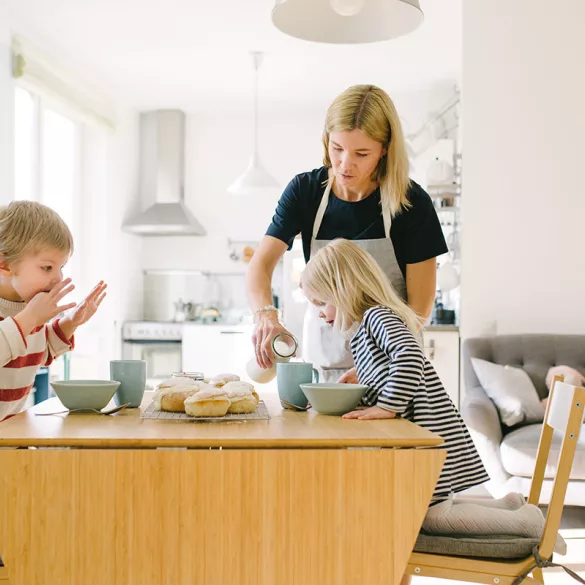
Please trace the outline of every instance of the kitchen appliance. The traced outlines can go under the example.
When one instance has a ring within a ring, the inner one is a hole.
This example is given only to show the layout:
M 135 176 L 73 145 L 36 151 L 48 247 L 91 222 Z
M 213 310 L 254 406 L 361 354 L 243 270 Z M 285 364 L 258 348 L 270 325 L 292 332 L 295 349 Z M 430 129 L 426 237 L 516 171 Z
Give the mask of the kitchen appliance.
M 157 110 L 140 114 L 140 189 L 141 199 L 146 209 L 124 222 L 123 229 L 131 233 L 146 236 L 179 235 L 205 235 L 206 231 L 184 203 L 185 119 L 185 112 L 178 110 Z
M 182 371 L 182 348 L 183 324 L 171 322 L 141 322 L 136 321 L 123 323 L 123 345 L 122 349 L 123 359 L 145 360 L 146 364 L 146 388 L 152 390 L 164 379 L 170 377 L 172 373 Z

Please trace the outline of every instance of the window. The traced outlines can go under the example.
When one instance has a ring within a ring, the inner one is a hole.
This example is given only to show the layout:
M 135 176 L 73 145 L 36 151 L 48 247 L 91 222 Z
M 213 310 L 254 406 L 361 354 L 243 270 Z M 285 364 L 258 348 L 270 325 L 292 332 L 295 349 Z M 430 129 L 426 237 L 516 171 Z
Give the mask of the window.
M 15 200 L 27 199 L 40 202 L 54 209 L 63 219 L 72 231 L 75 241 L 78 228 L 79 173 L 81 140 L 80 141 L 81 124 L 56 104 L 51 103 L 21 87 L 16 87 L 15 92 Z M 76 276 L 75 256 L 65 270 L 65 276 Z

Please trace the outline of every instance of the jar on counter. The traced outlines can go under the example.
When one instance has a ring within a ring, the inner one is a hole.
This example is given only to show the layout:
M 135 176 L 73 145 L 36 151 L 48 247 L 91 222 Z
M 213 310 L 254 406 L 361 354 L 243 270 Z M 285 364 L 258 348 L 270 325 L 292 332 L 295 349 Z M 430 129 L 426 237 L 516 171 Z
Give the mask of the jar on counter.
M 200 372 L 176 372 L 171 374 L 172 379 L 173 378 L 187 378 L 191 379 L 195 381 L 204 381 L 204 374 Z
M 257 363 L 255 354 L 249 361 L 246 366 L 246 370 L 247 374 L 254 382 L 262 384 L 272 381 L 276 375 L 276 362 L 287 362 L 295 355 L 298 348 L 298 343 L 295 337 L 289 334 L 281 333 L 273 338 L 271 345 L 274 354 L 275 360 L 270 368 L 264 369 Z

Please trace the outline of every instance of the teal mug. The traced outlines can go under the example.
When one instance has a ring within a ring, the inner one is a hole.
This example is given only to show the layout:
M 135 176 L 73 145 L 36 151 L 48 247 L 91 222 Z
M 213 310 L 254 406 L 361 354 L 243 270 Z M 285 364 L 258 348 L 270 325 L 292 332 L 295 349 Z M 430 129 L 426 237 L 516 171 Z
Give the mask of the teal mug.
M 142 401 L 146 386 L 146 362 L 142 360 L 112 360 L 110 363 L 110 379 L 121 383 L 114 396 L 114 400 L 117 406 L 128 403 L 130 408 L 135 408 L 139 407 Z
M 277 362 L 277 385 L 279 397 L 282 405 L 285 409 L 298 410 L 306 410 L 308 407 L 308 401 L 300 386 L 301 384 L 305 384 L 313 382 L 319 383 L 319 375 L 316 369 L 314 369 L 312 363 L 298 362 Z

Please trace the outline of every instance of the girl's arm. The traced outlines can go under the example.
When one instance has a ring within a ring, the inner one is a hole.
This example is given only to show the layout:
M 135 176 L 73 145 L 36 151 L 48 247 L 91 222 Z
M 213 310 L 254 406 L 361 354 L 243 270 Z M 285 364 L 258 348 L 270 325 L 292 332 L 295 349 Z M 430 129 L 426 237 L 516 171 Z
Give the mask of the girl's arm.
M 377 406 L 399 413 L 403 413 L 412 401 L 424 375 L 425 358 L 422 349 L 414 336 L 399 317 L 387 309 L 379 308 L 369 312 L 366 319 L 366 327 L 369 334 L 377 345 L 390 360 L 388 376 L 384 387 L 378 398 Z

